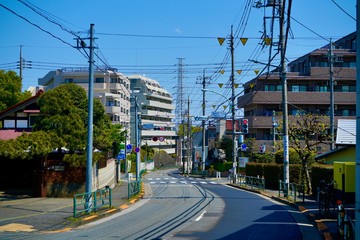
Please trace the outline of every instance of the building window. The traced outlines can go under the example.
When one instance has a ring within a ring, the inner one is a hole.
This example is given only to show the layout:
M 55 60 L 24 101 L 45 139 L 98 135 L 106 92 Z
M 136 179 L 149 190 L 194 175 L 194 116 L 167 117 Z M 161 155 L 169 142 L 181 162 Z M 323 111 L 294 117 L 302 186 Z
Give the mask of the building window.
M 65 78 L 64 81 L 64 83 L 73 83 L 74 82 L 73 78 Z
M 104 77 L 100 78 L 95 78 L 95 83 L 104 83 L 105 81 Z
M 7 128 L 15 128 L 15 120 L 4 120 L 4 126 L 2 127 Z

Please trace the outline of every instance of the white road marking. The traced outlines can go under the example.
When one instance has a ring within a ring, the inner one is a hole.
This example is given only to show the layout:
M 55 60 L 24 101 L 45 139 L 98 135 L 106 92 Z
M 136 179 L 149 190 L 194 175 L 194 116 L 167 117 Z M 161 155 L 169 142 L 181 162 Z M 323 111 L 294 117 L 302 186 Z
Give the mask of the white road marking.
M 194 220 L 196 221 L 200 221 L 203 216 L 203 215 L 207 212 L 205 211 L 201 213 L 199 217 Z

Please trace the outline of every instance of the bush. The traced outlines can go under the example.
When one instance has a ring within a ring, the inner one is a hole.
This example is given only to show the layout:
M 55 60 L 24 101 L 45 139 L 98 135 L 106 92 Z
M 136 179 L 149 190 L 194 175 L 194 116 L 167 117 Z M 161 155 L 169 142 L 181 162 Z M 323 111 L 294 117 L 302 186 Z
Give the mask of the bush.
M 282 179 L 283 174 L 283 165 L 277 164 L 264 164 L 263 166 L 265 182 L 265 187 L 269 189 L 271 189 L 278 190 L 279 186 L 279 180 Z
M 290 164 L 289 167 L 289 178 L 290 183 L 301 184 L 303 179 L 301 175 L 301 165 L 299 164 Z
M 222 172 L 229 171 L 227 170 L 232 169 L 233 163 L 231 162 L 223 162 L 219 163 L 220 162 L 214 164 L 214 169 L 217 171 Z
M 264 174 L 263 165 L 265 164 L 259 163 L 247 163 L 245 168 L 245 172 L 246 176 L 250 176 L 257 177 L 257 176 L 262 177 Z
M 299 156 L 295 150 L 291 148 L 289 148 L 289 163 L 292 164 L 301 164 L 301 160 Z M 284 159 L 283 154 L 283 149 L 282 149 L 275 152 L 275 162 L 278 164 L 283 164 Z
M 261 163 L 270 163 L 274 162 L 274 155 L 271 153 L 254 153 L 252 156 L 251 160 L 252 162 Z
M 315 165 L 313 165 L 311 169 L 311 182 L 313 195 L 315 195 L 316 197 L 317 192 L 317 188 L 319 185 L 320 181 L 324 180 L 326 183 L 330 183 L 333 179 L 333 165 L 317 164 Z

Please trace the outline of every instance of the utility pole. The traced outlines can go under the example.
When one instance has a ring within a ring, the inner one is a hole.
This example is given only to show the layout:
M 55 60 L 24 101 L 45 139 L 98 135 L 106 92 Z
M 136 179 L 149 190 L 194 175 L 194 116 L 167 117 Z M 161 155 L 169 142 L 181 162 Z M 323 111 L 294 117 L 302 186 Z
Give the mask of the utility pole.
M 285 51 L 286 47 L 284 26 L 285 24 L 285 3 L 284 5 L 285 0 L 280 0 L 279 10 L 280 18 L 279 22 L 280 24 L 280 50 L 281 62 L 280 77 L 282 84 L 282 94 L 283 102 L 282 106 L 283 110 L 283 145 L 284 151 L 283 155 L 284 173 L 283 179 L 287 187 L 289 183 L 289 147 L 288 124 L 288 114 L 287 93 L 287 89 L 286 66 Z M 286 189 L 286 196 L 288 191 Z M 287 17 L 290 18 L 290 16 Z
M 182 126 L 183 132 L 183 133 L 180 139 L 179 138 L 180 143 L 179 158 L 181 162 L 182 160 L 183 171 L 183 175 L 185 172 L 185 156 L 184 152 L 185 146 L 185 139 L 184 132 L 185 134 L 184 123 L 184 106 L 183 108 L 184 101 L 183 97 L 184 93 L 183 80 L 183 58 L 178 58 L 178 80 L 177 89 L 176 110 L 176 122 L 180 125 Z
M 330 67 L 330 110 L 330 123 L 331 139 L 330 150 L 332 150 L 335 148 L 334 135 L 334 73 L 333 66 L 334 62 L 333 47 L 332 39 L 330 39 L 329 59 Z
M 188 95 L 188 101 L 187 106 L 188 104 L 187 122 L 188 127 L 187 134 L 187 175 L 189 175 L 189 169 L 191 154 L 191 134 L 190 117 L 190 100 Z
M 206 144 L 206 138 L 205 119 L 204 120 L 205 116 L 206 112 L 205 113 L 206 108 L 205 91 L 203 91 L 202 111 L 202 150 L 202 171 L 205 171 L 206 156 L 205 152 Z M 203 75 L 202 77 L 198 77 L 198 79 L 201 79 L 202 89 L 206 89 L 206 84 L 209 84 L 209 81 L 207 82 L 210 78 L 205 76 L 205 68 L 203 71 Z
M 139 117 L 138 110 L 139 112 L 138 105 L 137 96 L 134 96 L 134 100 L 135 120 L 135 146 L 139 151 L 137 152 L 136 153 L 136 181 L 139 181 L 140 179 L 139 174 L 140 164 L 140 138 L 139 125 L 140 125 L 139 121 Z
M 86 168 L 86 194 L 87 192 L 86 205 L 88 209 L 91 205 L 91 201 L 92 183 L 92 173 L 93 139 L 93 96 L 94 74 L 94 69 L 93 71 L 94 63 L 94 24 L 90 24 L 90 45 L 89 52 L 90 50 L 89 58 L 89 75 L 88 98 L 88 116 L 87 139 L 87 146 L 86 151 L 87 149 Z
M 20 53 L 19 68 L 19 74 L 22 81 L 23 77 L 23 73 L 22 75 L 23 68 L 23 64 L 22 51 L 22 45 L 20 45 Z
M 236 169 L 236 159 L 237 153 L 236 148 L 237 148 L 235 132 L 236 131 L 235 126 L 235 82 L 234 67 L 234 41 L 233 30 L 233 26 L 231 26 L 230 44 L 231 58 L 231 87 L 232 91 L 231 100 L 231 106 L 232 126 L 232 135 L 233 149 L 232 153 L 233 169 L 232 174 L 233 172 L 233 178 L 234 184 L 236 181 L 236 174 L 237 176 Z

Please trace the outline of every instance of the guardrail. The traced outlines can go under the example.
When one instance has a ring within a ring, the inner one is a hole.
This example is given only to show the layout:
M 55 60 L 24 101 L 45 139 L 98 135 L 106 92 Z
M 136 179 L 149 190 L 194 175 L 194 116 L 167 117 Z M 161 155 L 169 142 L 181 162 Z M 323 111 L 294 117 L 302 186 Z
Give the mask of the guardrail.
M 237 174 L 237 179 L 236 184 L 238 184 L 240 186 L 246 186 L 251 188 L 252 189 L 257 189 L 263 191 L 265 190 L 265 179 L 263 178 L 248 176 L 243 175 L 239 174 L 238 176 Z
M 88 214 L 92 212 L 96 211 L 100 208 L 104 208 L 106 206 L 109 208 L 113 207 L 112 206 L 112 189 L 109 187 L 104 187 L 106 188 L 87 193 L 75 194 L 73 200 L 73 217 L 76 218 L 81 214 Z

